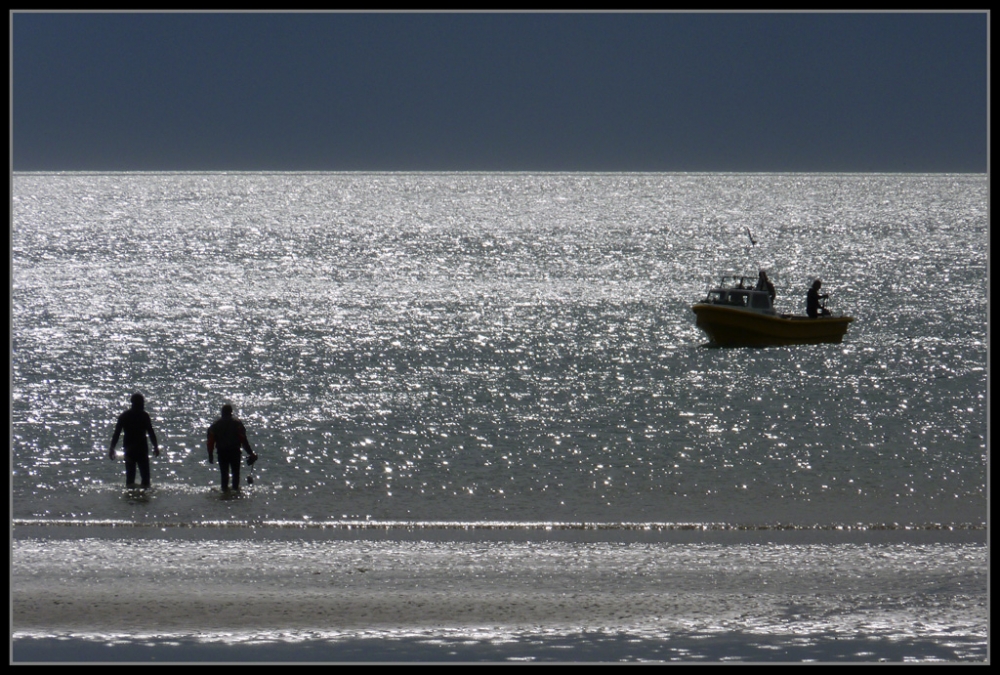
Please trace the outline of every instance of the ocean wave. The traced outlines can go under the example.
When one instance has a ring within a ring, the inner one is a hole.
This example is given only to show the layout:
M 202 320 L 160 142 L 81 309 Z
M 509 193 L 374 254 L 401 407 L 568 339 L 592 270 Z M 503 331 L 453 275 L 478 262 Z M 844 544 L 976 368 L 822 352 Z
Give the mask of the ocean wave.
M 987 530 L 986 523 L 933 523 L 911 524 L 890 523 L 816 524 L 807 525 L 774 523 L 770 524 L 638 522 L 521 522 L 499 521 L 418 521 L 356 520 L 306 521 L 280 520 L 208 520 L 141 522 L 107 519 L 13 519 L 12 524 L 16 527 L 102 527 L 125 528 L 205 528 L 209 529 L 248 528 L 346 530 L 441 530 L 542 532 L 547 531 L 686 531 L 701 532 L 724 531 L 859 531 L 944 531 Z

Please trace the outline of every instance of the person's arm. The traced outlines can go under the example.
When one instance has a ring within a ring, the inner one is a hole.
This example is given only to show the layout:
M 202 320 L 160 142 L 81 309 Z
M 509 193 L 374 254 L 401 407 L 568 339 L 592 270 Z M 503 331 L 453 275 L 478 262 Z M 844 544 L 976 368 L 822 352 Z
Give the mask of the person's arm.
M 241 422 L 238 426 L 238 434 L 240 443 L 248 455 L 248 463 L 252 465 L 256 461 L 257 457 L 256 453 L 252 449 L 247 438 L 245 427 Z
M 116 454 L 114 449 L 122 432 L 123 424 L 122 418 L 120 416 L 117 421 L 116 425 L 110 445 L 108 455 L 110 459 L 115 460 L 116 458 Z
M 207 447 L 209 462 L 210 464 L 214 463 L 214 458 L 213 453 L 215 446 L 215 440 L 213 432 L 210 427 L 208 431 L 207 443 Z
M 159 452 L 158 443 L 156 436 L 151 423 L 151 419 L 147 412 L 145 421 L 146 423 L 146 430 L 149 436 L 154 449 L 154 456 L 159 456 Z

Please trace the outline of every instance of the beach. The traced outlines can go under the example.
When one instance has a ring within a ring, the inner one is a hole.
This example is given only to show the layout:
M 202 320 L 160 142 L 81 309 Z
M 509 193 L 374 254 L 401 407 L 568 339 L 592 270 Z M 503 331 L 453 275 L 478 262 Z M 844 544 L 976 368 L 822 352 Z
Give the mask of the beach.
M 634 534 L 619 542 L 597 533 L 503 535 L 493 532 L 415 532 L 403 537 L 374 531 L 230 532 L 214 529 L 23 527 L 15 535 L 13 576 L 14 660 L 21 661 L 160 660 L 264 661 L 563 660 L 569 661 L 718 660 L 973 660 L 985 658 L 986 592 L 985 531 L 849 533 L 816 544 L 817 533 Z M 953 639 L 942 646 L 941 631 L 953 632 Z

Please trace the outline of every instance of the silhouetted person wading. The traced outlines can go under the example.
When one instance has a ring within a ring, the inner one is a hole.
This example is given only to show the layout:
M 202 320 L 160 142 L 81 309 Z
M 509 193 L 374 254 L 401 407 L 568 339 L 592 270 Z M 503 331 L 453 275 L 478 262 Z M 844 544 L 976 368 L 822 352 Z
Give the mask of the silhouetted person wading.
M 151 422 L 150 416 L 144 411 L 144 398 L 142 394 L 136 393 L 131 396 L 131 408 L 122 413 L 118 418 L 109 449 L 108 457 L 112 460 L 116 459 L 115 447 L 121 434 L 124 432 L 123 447 L 126 469 L 126 486 L 130 488 L 135 487 L 135 476 L 137 467 L 141 477 L 141 486 L 147 489 L 150 485 L 149 449 L 146 438 L 147 434 L 152 443 L 155 456 L 159 456 L 158 443 Z
M 232 489 L 239 489 L 240 463 L 240 451 L 241 447 L 246 450 L 248 457 L 247 463 L 252 466 L 258 457 L 253 451 L 247 439 L 246 430 L 242 422 L 233 416 L 232 405 L 226 404 L 222 406 L 221 416 L 208 428 L 207 445 L 209 462 L 214 463 L 213 451 L 217 449 L 218 453 L 221 476 L 221 483 L 223 491 L 229 491 L 230 473 L 232 477 Z

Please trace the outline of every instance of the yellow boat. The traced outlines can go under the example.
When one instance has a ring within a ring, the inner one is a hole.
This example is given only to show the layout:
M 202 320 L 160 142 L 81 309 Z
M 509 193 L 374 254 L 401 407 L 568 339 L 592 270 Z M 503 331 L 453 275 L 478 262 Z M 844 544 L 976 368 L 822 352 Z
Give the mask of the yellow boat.
M 710 289 L 705 300 L 694 304 L 692 308 L 696 316 L 696 325 L 707 334 L 712 344 L 719 346 L 770 346 L 800 344 L 833 343 L 841 342 L 853 318 L 848 316 L 823 316 L 816 318 L 778 313 L 773 309 L 769 292 L 744 285 L 745 277 L 739 277 L 739 284 L 732 288 L 718 287 Z

